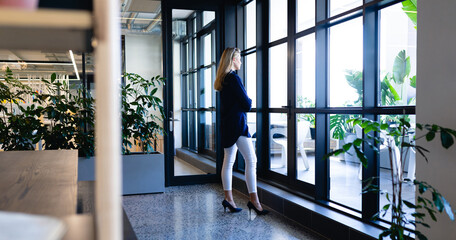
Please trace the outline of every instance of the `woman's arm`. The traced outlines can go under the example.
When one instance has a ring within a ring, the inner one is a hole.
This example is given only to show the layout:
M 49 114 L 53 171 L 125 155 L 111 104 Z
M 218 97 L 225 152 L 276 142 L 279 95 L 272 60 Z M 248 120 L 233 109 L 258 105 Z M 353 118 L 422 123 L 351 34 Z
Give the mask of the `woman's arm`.
M 235 74 L 233 74 L 234 78 L 233 91 L 235 96 L 234 96 L 239 102 L 242 109 L 247 112 L 248 111 L 250 111 L 252 106 L 252 100 L 248 97 L 245 89 L 243 85 L 239 76 Z

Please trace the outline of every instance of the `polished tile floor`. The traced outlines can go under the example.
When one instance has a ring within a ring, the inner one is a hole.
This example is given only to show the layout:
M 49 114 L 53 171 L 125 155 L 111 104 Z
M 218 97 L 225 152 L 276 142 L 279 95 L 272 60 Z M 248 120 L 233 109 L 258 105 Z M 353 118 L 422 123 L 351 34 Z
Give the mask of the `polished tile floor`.
M 248 198 L 234 191 L 234 197 L 238 206 L 245 209 L 239 213 L 232 213 L 224 212 L 221 203 L 223 199 L 223 192 L 221 184 L 206 184 L 202 185 L 180 186 L 166 188 L 165 193 L 155 194 L 124 196 L 123 201 L 124 208 L 130 220 L 134 230 L 139 240 L 152 239 L 215 239 L 219 240 L 226 239 L 240 240 L 269 239 L 273 240 L 288 239 L 325 239 L 292 221 L 272 212 L 265 216 L 256 216 L 253 212 L 250 218 L 246 205 Z

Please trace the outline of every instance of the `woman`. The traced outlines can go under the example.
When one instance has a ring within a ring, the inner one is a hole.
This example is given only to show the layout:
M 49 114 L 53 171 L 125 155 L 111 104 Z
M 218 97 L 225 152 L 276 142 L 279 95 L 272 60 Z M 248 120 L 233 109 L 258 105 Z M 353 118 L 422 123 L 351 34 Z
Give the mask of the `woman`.
M 257 193 L 256 174 L 256 164 L 257 160 L 246 122 L 246 112 L 250 111 L 252 101 L 247 95 L 240 78 L 234 71 L 239 70 L 241 66 L 241 61 L 240 50 L 236 48 L 226 48 L 221 57 L 214 85 L 215 90 L 220 91 L 221 101 L 221 105 L 220 109 L 221 115 L 221 142 L 224 149 L 224 159 L 221 174 L 225 197 L 222 203 L 225 210 L 228 207 L 231 212 L 238 212 L 243 209 L 237 208 L 232 195 L 232 170 L 235 160 L 236 154 L 238 147 L 245 160 L 245 178 L 250 198 L 250 200 L 247 205 L 250 212 L 253 208 L 258 215 L 263 215 L 269 212 L 263 209 L 259 201 Z

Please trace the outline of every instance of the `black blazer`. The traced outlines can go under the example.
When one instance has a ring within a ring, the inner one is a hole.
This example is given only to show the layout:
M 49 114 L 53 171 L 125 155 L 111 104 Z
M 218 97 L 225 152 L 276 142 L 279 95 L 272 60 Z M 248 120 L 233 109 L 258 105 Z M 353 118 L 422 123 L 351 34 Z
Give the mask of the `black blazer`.
M 220 91 L 221 101 L 221 141 L 223 148 L 231 147 L 237 140 L 241 136 L 251 137 L 248 131 L 246 112 L 250 111 L 252 102 L 252 100 L 248 97 L 240 78 L 233 70 L 225 76 L 222 90 Z

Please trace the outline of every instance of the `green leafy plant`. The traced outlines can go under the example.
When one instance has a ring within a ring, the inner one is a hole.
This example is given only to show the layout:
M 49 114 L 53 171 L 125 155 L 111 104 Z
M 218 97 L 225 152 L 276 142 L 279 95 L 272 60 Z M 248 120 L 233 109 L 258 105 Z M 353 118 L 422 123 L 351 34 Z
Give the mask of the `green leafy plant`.
M 44 148 L 49 150 L 56 149 L 77 149 L 73 139 L 76 131 L 75 117 L 74 115 L 78 110 L 78 106 L 74 98 L 69 91 L 66 84 L 56 80 L 56 74 L 52 73 L 50 81 L 43 79 L 42 80 L 47 89 L 47 93 L 38 94 L 34 101 L 42 106 L 42 112 L 46 120 L 49 124 L 47 126 L 47 131 L 43 132 L 42 137 L 44 141 Z
M 345 78 L 346 78 L 348 84 L 355 89 L 358 95 L 358 98 L 354 103 L 355 106 L 360 106 L 362 105 L 363 93 L 363 75 L 361 71 L 353 70 L 346 70 Z
M 33 104 L 25 107 L 21 105 L 25 100 L 26 96 L 31 94 L 31 88 L 14 78 L 11 70 L 7 67 L 4 77 L 4 82 L 0 82 L 0 103 L 1 101 L 0 110 L 1 117 L 0 124 L 0 143 L 3 149 L 7 151 L 12 150 L 31 150 L 35 149 L 35 144 L 40 140 L 40 135 L 44 130 L 39 120 L 37 119 L 40 115 L 40 109 Z
M 404 12 L 409 18 L 415 26 L 415 30 L 417 27 L 417 0 L 406 0 L 402 2 L 403 8 L 402 8 Z
M 94 100 L 86 90 L 82 87 L 77 90 L 78 95 L 72 95 L 67 85 L 56 80 L 56 73 L 52 74 L 50 80 L 41 80 L 46 89 L 45 93 L 33 92 L 31 88 L 20 81 L 14 78 L 11 70 L 8 67 L 5 73 L 5 81 L 0 83 L 0 100 L 2 104 L 0 107 L 0 139 L 1 148 L 6 151 L 17 150 L 35 150 L 35 144 L 44 139 L 44 149 L 78 149 L 80 155 L 89 157 L 94 155 L 94 133 L 93 129 L 94 119 Z M 25 99 L 33 99 L 32 104 L 29 103 L 25 104 Z
M 422 181 L 414 180 L 412 183 L 418 187 L 419 193 L 416 204 L 402 199 L 402 185 L 407 182 L 412 182 L 404 177 L 404 168 L 405 160 L 410 153 L 410 149 L 413 149 L 420 154 L 428 161 L 426 155 L 429 151 L 422 147 L 417 145 L 415 140 L 408 142 L 404 140 L 411 128 L 410 122 L 403 117 L 396 125 L 390 125 L 363 118 L 348 119 L 348 121 L 363 128 L 366 138 L 357 138 L 353 142 L 344 144 L 341 149 L 338 149 L 329 153 L 325 158 L 347 152 L 349 149 L 354 148 L 356 155 L 364 166 L 367 167 L 368 159 L 364 153 L 363 146 L 367 146 L 379 154 L 378 144 L 383 143 L 388 149 L 390 167 L 390 171 L 392 182 L 392 194 L 387 193 L 386 197 L 389 202 L 373 217 L 375 219 L 382 215 L 383 217 L 390 210 L 392 215 L 390 228 L 386 229 L 379 235 L 379 239 L 386 237 L 393 239 L 405 239 L 405 228 L 408 224 L 415 226 L 419 224 L 425 227 L 429 227 L 429 225 L 423 221 L 427 213 L 436 222 L 435 213 L 445 211 L 451 220 L 454 220 L 454 214 L 449 203 L 438 191 L 429 184 Z M 433 124 L 416 124 L 418 128 L 426 133 L 416 139 L 424 138 L 428 141 L 432 141 L 439 133 L 442 146 L 447 149 L 453 145 L 456 137 L 456 131 Z M 368 180 L 369 184 L 363 189 L 363 193 L 371 191 L 379 191 L 379 187 L 373 183 L 373 178 Z M 422 233 L 416 230 L 410 229 L 409 232 L 413 233 L 419 239 L 427 239 Z M 404 211 L 404 206 L 414 210 L 410 218 Z M 396 142 L 399 142 L 399 157 L 395 158 Z M 378 137 L 385 133 L 386 139 Z M 429 191 L 431 198 L 426 195 Z
M 79 156 L 84 156 L 89 157 L 94 155 L 95 148 L 94 147 L 94 133 L 95 111 L 94 105 L 95 101 L 90 92 L 85 89 L 85 86 L 83 86 L 77 90 L 77 95 L 73 97 L 78 106 L 78 109 L 73 117 L 76 127 L 74 137 L 75 145 L 78 150 Z
M 342 140 L 344 139 L 347 133 L 355 133 L 354 125 L 348 120 L 358 117 L 357 115 L 337 114 L 335 114 L 330 116 L 330 130 L 332 133 L 332 138 Z
M 315 105 L 311 100 L 306 97 L 298 96 L 297 99 L 297 106 L 300 108 L 314 108 L 315 106 Z M 313 128 L 315 128 L 315 115 L 313 114 L 298 114 L 298 121 L 302 120 L 307 121 L 310 123 L 310 127 Z
M 140 144 L 143 151 L 148 153 L 154 151 L 157 138 L 157 135 L 163 134 L 163 129 L 159 124 L 164 118 L 164 111 L 161 98 L 156 96 L 159 86 L 164 84 L 164 78 L 157 76 L 153 77 L 149 80 L 145 79 L 139 75 L 134 73 L 125 73 L 124 76 L 127 80 L 127 84 L 122 87 L 122 150 L 124 154 L 130 154 L 130 148 L 135 144 Z M 154 111 L 158 111 L 157 115 Z
M 400 50 L 396 57 L 393 64 L 393 68 L 391 73 L 386 73 L 384 78 L 382 79 L 381 83 L 382 105 L 388 105 L 390 106 L 399 104 L 409 104 L 407 105 L 415 104 L 415 97 L 409 99 L 405 99 L 406 95 L 407 87 L 409 86 L 416 89 L 416 76 L 409 76 L 411 71 L 411 66 L 410 57 L 407 55 L 405 50 Z M 415 29 L 417 28 L 417 0 L 406 0 L 402 2 L 402 9 L 406 15 L 407 15 L 414 25 Z M 410 84 L 408 85 L 404 83 L 406 79 L 410 79 Z M 396 87 L 392 84 L 393 82 L 396 86 Z

